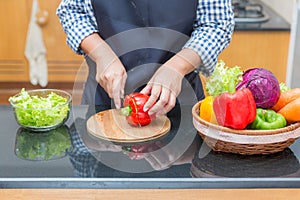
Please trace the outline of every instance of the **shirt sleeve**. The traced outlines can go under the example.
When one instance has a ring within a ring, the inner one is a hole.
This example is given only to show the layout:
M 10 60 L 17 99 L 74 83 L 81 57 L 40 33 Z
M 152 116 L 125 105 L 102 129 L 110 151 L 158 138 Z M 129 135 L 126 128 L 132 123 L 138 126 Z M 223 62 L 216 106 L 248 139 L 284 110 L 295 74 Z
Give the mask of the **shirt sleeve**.
M 57 9 L 56 13 L 59 18 L 61 24 L 67 36 L 67 43 L 75 53 L 80 54 L 84 54 L 80 47 L 82 40 L 92 33 L 98 32 L 96 19 L 93 13 L 93 9 L 90 0 L 62 0 L 60 4 Z
M 188 48 L 196 51 L 199 55 L 202 61 L 199 71 L 206 76 L 209 76 L 213 72 L 217 62 L 219 54 L 225 49 L 231 40 L 232 35 L 234 28 L 234 14 L 232 9 L 231 0 L 199 0 L 197 8 L 197 13 L 196 20 L 194 24 L 194 30 L 192 33 L 191 37 L 185 45 L 184 48 Z

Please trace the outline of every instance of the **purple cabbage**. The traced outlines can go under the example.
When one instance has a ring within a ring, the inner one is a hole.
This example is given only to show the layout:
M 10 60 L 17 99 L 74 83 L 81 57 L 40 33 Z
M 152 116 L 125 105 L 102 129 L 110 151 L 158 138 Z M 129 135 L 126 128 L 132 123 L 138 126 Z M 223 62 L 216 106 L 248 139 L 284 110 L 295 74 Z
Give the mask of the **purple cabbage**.
M 269 108 L 275 105 L 275 104 L 278 100 L 280 95 L 280 86 L 278 81 L 274 74 L 268 70 L 263 68 L 253 68 L 248 70 L 243 73 L 243 80 L 237 84 L 236 89 L 237 90 L 243 89 L 244 88 L 248 88 L 252 93 L 255 100 L 256 106 L 260 108 Z

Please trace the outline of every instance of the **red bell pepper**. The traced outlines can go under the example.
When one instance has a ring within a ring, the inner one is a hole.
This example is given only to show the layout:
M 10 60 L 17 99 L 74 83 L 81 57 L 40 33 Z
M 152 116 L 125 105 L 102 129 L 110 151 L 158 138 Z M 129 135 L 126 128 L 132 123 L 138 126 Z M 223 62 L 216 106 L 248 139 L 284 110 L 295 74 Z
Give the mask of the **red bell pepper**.
M 149 116 L 148 111 L 146 112 L 143 111 L 143 108 L 149 97 L 148 95 L 140 93 L 131 93 L 133 94 L 126 95 L 123 104 L 124 108 L 122 108 L 122 114 L 126 116 L 126 121 L 127 119 L 128 123 L 134 126 L 144 126 L 150 124 L 151 121 L 155 119 L 155 116 Z
M 243 129 L 256 118 L 256 106 L 254 98 L 251 92 L 248 88 L 244 88 L 246 89 L 239 90 L 233 93 L 233 94 L 226 92 L 216 97 L 213 103 L 213 108 L 219 125 L 235 129 Z

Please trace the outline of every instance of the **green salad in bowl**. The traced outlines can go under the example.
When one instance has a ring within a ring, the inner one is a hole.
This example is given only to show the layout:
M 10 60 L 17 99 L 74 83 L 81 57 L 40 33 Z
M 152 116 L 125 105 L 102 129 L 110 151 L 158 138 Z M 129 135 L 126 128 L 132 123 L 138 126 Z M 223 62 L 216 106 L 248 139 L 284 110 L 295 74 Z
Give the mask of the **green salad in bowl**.
M 9 98 L 9 101 L 12 106 L 14 110 L 15 117 L 19 125 L 23 127 L 32 131 L 48 131 L 56 128 L 62 125 L 68 119 L 69 115 L 72 96 L 68 93 L 64 91 L 55 89 L 43 89 L 31 90 L 27 91 L 23 88 L 18 94 Z
M 44 161 L 56 159 L 61 158 L 67 155 L 67 154 L 71 149 L 72 145 L 71 144 L 71 140 L 68 127 L 64 125 L 57 128 L 42 134 L 38 134 L 22 127 L 18 131 L 16 136 L 15 149 L 15 154 L 20 158 L 25 160 L 40 161 Z

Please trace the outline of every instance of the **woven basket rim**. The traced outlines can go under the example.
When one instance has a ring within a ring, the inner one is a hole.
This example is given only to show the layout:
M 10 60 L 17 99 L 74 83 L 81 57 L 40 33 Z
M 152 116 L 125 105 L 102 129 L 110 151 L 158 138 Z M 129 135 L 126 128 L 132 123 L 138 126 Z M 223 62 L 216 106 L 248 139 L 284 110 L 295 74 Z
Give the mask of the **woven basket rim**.
M 270 130 L 251 130 L 247 129 L 241 130 L 233 129 L 221 126 L 204 120 L 205 119 L 200 118 L 199 112 L 199 108 L 202 101 L 199 101 L 193 106 L 192 111 L 193 119 L 206 126 L 223 132 L 228 133 L 243 135 L 269 135 L 280 134 L 286 132 L 292 131 L 300 127 L 300 122 L 294 123 L 282 128 Z

